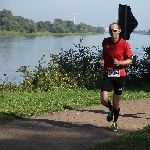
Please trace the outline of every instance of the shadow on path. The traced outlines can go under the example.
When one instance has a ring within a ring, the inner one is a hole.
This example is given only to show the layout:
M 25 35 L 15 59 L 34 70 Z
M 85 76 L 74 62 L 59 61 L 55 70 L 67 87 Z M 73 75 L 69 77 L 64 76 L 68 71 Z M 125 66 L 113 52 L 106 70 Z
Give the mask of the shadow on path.
M 10 150 L 21 150 L 19 149 L 27 150 L 31 149 L 42 150 L 40 149 L 49 150 L 85 150 L 96 145 L 98 143 L 106 141 L 112 138 L 127 132 L 130 130 L 120 130 L 120 132 L 114 133 L 115 132 L 110 132 L 108 131 L 108 127 L 101 127 L 90 124 L 84 123 L 86 124 L 81 124 L 63 121 L 57 120 L 43 119 L 27 118 L 25 119 L 21 119 L 15 122 L 3 124 L 0 127 L 0 133 L 1 131 L 0 140 L 0 149 Z
M 95 113 L 108 114 L 108 110 L 107 112 L 103 110 L 91 110 L 81 109 L 83 110 L 78 109 L 75 111 L 86 112 L 91 112 Z M 146 113 L 134 113 L 132 114 L 120 114 L 120 116 L 124 117 L 128 117 L 139 118 L 143 118 L 139 116 L 136 115 L 143 115 Z

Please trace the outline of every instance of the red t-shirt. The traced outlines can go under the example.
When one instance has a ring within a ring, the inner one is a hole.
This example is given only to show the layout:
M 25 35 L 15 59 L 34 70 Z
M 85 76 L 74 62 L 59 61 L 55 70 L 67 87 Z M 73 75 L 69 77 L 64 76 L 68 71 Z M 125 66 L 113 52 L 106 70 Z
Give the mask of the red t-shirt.
M 120 39 L 117 43 L 113 43 L 112 44 L 111 39 L 109 36 L 108 38 L 104 38 L 103 42 L 102 43 L 103 50 L 104 56 L 104 70 L 103 74 L 107 76 L 108 74 L 108 70 L 111 69 L 119 69 L 120 71 L 120 76 L 126 76 L 126 71 L 125 66 L 114 66 L 114 59 L 116 59 L 120 61 L 123 61 L 131 57 L 133 54 L 131 50 L 130 46 L 128 42 L 121 38 Z

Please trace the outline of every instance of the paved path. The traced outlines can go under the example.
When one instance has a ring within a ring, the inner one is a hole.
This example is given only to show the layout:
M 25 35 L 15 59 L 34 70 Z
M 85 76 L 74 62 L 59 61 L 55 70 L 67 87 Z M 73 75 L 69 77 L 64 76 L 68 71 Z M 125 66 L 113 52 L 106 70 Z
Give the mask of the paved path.
M 150 99 L 139 99 L 141 100 L 124 101 L 120 102 L 121 112 L 118 122 L 119 122 L 119 128 L 118 132 L 109 132 L 107 128 L 111 125 L 106 121 L 107 111 L 108 111 L 104 106 L 100 105 L 89 107 L 84 108 L 76 110 L 69 110 L 61 112 L 49 114 L 45 114 L 40 116 L 18 120 L 14 122 L 0 125 L 0 150 L 86 150 L 92 147 L 101 142 L 106 141 L 124 133 L 135 130 L 141 128 L 150 124 Z

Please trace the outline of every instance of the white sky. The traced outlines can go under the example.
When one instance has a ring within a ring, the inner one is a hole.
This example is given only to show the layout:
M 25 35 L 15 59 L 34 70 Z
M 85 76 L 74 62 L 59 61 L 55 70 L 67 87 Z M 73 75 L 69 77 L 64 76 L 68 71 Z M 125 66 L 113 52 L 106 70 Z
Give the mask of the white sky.
M 71 20 L 73 21 L 73 15 L 72 13 L 78 14 L 75 19 L 76 24 L 79 24 L 81 22 L 95 27 L 99 26 L 103 26 L 108 29 L 109 24 L 113 22 L 116 22 L 116 17 L 118 17 L 118 12 L 119 4 L 125 5 L 126 4 L 131 7 L 131 10 L 134 16 L 137 20 L 138 21 L 138 25 L 135 30 L 149 30 L 150 28 L 150 0 L 73 0 L 20 0 L 0 0 L 0 12 L 4 9 L 11 10 L 13 15 L 16 16 L 20 16 L 24 17 L 28 19 L 32 19 L 34 22 L 43 21 L 50 21 L 52 24 L 54 21 L 54 19 Z

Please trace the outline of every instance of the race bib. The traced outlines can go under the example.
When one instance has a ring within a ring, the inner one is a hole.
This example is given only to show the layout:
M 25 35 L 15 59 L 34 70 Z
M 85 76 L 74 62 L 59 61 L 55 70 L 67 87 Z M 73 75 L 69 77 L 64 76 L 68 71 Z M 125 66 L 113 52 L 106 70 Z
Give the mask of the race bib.
M 120 70 L 118 69 L 110 69 L 112 70 L 108 70 L 108 77 L 120 77 Z

